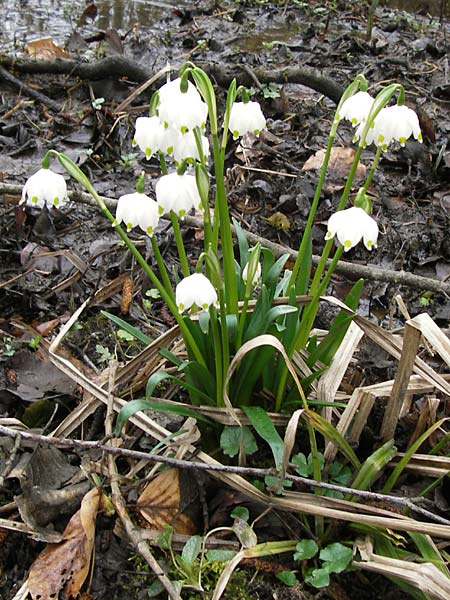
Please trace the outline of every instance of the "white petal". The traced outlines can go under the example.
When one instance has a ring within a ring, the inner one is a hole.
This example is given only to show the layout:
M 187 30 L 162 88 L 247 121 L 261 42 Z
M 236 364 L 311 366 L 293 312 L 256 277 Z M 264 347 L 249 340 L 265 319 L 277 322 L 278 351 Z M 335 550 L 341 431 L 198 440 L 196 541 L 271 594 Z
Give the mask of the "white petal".
M 229 122 L 229 129 L 235 139 L 250 132 L 256 135 L 263 129 L 266 127 L 266 120 L 263 114 L 260 106 L 258 102 L 250 101 L 246 103 L 242 102 L 236 102 L 232 105 Z

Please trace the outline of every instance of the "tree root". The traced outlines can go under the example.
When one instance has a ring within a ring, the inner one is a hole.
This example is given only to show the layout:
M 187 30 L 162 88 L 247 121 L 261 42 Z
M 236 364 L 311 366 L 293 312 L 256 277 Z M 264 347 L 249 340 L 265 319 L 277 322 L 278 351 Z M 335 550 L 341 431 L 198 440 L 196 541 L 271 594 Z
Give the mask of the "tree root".
M 130 81 L 141 83 L 151 78 L 155 74 L 152 70 L 133 60 L 122 56 L 116 56 L 108 57 L 92 63 L 86 63 L 72 59 L 36 60 L 23 58 L 17 59 L 7 56 L 0 56 L 0 65 L 5 68 L 14 69 L 17 73 L 67 75 L 87 80 L 110 79 L 125 77 Z M 250 86 L 254 84 L 255 78 L 262 83 L 295 83 L 304 85 L 326 96 L 337 103 L 342 95 L 344 89 L 333 80 L 315 70 L 302 67 L 287 67 L 270 70 L 260 67 L 251 70 L 243 68 L 239 65 L 197 61 L 196 65 L 202 68 L 221 86 L 227 87 L 232 79 L 236 78 L 240 84 Z

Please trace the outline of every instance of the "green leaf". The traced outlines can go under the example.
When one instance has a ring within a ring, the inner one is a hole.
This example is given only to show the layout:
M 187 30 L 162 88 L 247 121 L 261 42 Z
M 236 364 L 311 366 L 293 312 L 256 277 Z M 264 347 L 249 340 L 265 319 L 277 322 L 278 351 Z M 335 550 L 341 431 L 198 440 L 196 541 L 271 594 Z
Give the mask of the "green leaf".
M 234 519 L 240 519 L 244 521 L 248 521 L 249 519 L 249 511 L 246 507 L 238 506 L 233 509 L 233 510 L 230 514 L 230 516 Z
M 328 572 L 322 568 L 317 569 L 313 569 L 310 574 L 305 577 L 305 582 L 308 583 L 314 587 L 317 588 L 327 587 L 329 585 L 330 581 Z
M 232 550 L 225 550 L 227 549 L 222 550 L 216 549 L 218 550 L 208 550 L 206 553 L 206 557 L 209 562 L 227 562 L 233 558 L 236 554 L 236 552 Z
M 306 457 L 303 453 L 299 453 L 292 456 L 291 462 L 295 465 L 295 469 L 298 474 L 303 477 L 309 477 L 312 473 L 312 465 L 307 461 Z
M 358 471 L 361 466 L 360 462 L 355 453 L 348 443 L 332 424 L 316 413 L 308 409 L 304 411 L 303 415 L 309 420 L 310 424 L 326 438 L 334 443 Z
M 306 539 L 300 541 L 296 546 L 296 552 L 293 556 L 294 560 L 306 560 L 311 558 L 315 556 L 319 550 L 319 548 L 317 544 L 314 540 L 310 539 Z
M 304 232 L 305 239 L 303 247 L 303 239 L 302 242 L 303 249 L 300 267 L 295 284 L 295 293 L 299 295 L 303 295 L 307 293 L 311 273 L 312 263 L 312 251 L 311 230 L 309 229 Z
M 265 483 L 267 490 L 276 493 L 274 494 L 281 495 L 285 488 L 289 488 L 293 486 L 293 481 L 289 480 L 281 480 L 280 477 L 275 476 L 271 475 L 265 475 Z
M 193 565 L 200 553 L 202 545 L 202 538 L 198 535 L 194 535 L 187 541 L 183 548 L 181 557 L 185 564 L 189 565 Z
M 346 570 L 352 559 L 353 553 L 352 549 L 340 543 L 331 543 L 320 551 L 319 558 L 326 563 L 323 567 L 329 573 L 340 573 Z
M 299 580 L 298 580 L 294 571 L 282 571 L 278 573 L 277 572 L 276 576 L 279 580 L 287 586 L 292 587 L 298 584 L 299 584 Z
M 127 403 L 119 412 L 117 418 L 115 430 L 115 434 L 119 435 L 126 421 L 136 413 L 142 410 L 154 410 L 162 412 L 167 412 L 189 417 L 193 417 L 204 422 L 210 423 L 210 420 L 194 410 L 184 406 L 179 406 L 175 404 L 168 404 L 162 401 L 141 399 L 137 399 Z
M 318 360 L 328 366 L 330 365 L 343 340 L 352 321 L 352 316 L 347 313 L 342 309 L 335 319 L 330 328 L 328 333 L 315 350 L 308 358 L 308 364 L 311 368 Z M 364 283 L 364 279 L 359 279 L 353 286 L 350 291 L 345 300 L 345 304 L 353 311 L 357 309 L 363 289 Z
M 110 313 L 106 311 L 102 310 L 101 314 L 105 316 L 119 327 L 126 331 L 136 339 L 140 341 L 146 345 L 150 345 L 153 341 L 152 339 L 137 328 L 131 325 L 119 317 Z
M 243 406 L 242 408 L 249 419 L 256 432 L 269 444 L 275 461 L 275 465 L 278 470 L 281 467 L 284 449 L 284 443 L 274 426 L 270 418 L 264 409 L 260 407 Z
M 257 537 L 251 526 L 245 521 L 241 519 L 236 518 L 232 526 L 233 531 L 239 540 L 239 541 L 244 548 L 251 548 L 257 545 Z
M 168 549 L 171 547 L 173 534 L 173 527 L 164 523 L 161 533 L 157 536 L 156 542 L 161 549 Z
M 367 458 L 359 470 L 352 484 L 353 488 L 361 490 L 368 490 L 379 474 L 390 461 L 394 458 L 397 453 L 397 449 L 394 445 L 394 440 L 389 440 Z
M 164 587 L 162 583 L 157 579 L 153 581 L 147 589 L 147 593 L 150 598 L 154 598 L 164 591 Z
M 248 256 L 249 248 L 247 239 L 243 230 L 238 221 L 233 217 L 232 219 L 233 225 L 235 229 L 236 235 L 238 241 L 240 262 L 239 262 L 242 270 L 248 262 Z
M 250 455 L 254 454 L 258 449 L 256 440 L 251 430 L 246 426 L 242 427 L 242 429 L 238 426 L 232 426 L 226 425 L 221 433 L 220 442 L 220 446 L 225 455 L 232 457 L 236 456 L 239 453 L 241 440 L 241 430 L 242 432 L 245 454 Z
M 185 381 L 165 371 L 158 371 L 151 376 L 147 382 L 146 391 L 146 399 L 148 399 L 152 396 L 155 389 L 162 381 L 167 380 L 172 381 L 187 391 L 195 393 L 201 397 L 209 404 L 210 400 L 209 396 L 200 390 L 196 387 L 191 385 Z

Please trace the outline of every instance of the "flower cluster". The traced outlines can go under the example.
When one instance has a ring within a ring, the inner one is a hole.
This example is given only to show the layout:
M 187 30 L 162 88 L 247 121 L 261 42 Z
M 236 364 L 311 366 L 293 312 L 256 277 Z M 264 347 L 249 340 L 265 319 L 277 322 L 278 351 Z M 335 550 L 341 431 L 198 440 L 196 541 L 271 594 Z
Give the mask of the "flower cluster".
M 133 144 L 139 146 L 149 160 L 154 153 L 160 152 L 173 156 L 176 162 L 180 163 L 183 159 L 206 160 L 209 155 L 209 144 L 207 138 L 201 134 L 201 157 L 195 138 L 193 130 L 197 127 L 203 130 L 206 122 L 208 109 L 194 85 L 190 82 L 178 78 L 168 82 L 159 89 L 158 96 L 157 115 L 149 117 L 139 117 L 136 121 Z
M 422 136 L 418 117 L 415 111 L 403 105 L 395 105 L 382 108 L 371 123 L 363 143 L 368 146 L 373 143 L 384 151 L 396 140 L 403 146 L 411 136 L 422 143 Z M 355 140 L 360 140 L 362 136 L 375 99 L 367 93 L 360 91 L 347 99 L 342 105 L 339 111 L 338 119 L 347 119 L 356 127 Z

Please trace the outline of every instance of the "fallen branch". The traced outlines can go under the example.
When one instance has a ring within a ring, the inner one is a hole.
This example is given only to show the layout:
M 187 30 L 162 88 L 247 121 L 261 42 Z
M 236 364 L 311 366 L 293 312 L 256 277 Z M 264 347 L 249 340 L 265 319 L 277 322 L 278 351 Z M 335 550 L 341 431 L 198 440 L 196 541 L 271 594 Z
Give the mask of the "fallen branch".
M 130 81 L 141 83 L 151 78 L 155 74 L 152 70 L 132 59 L 121 56 L 108 57 L 93 63 L 87 63 L 72 59 L 38 60 L 23 58 L 18 59 L 7 56 L 0 56 L 0 66 L 22 73 L 37 74 L 51 74 L 66 75 L 88 80 L 126 78 Z M 235 78 L 243 85 L 250 86 L 254 84 L 254 76 L 262 83 L 295 83 L 304 85 L 326 96 L 337 103 L 342 95 L 344 88 L 333 80 L 315 70 L 302 67 L 287 67 L 276 69 L 254 68 L 251 73 L 242 69 L 240 65 L 227 64 L 197 61 L 196 65 L 202 68 L 219 84 L 224 87 L 228 87 L 229 83 Z
M 403 271 L 398 271 L 370 265 L 363 265 L 340 260 L 335 270 L 338 273 L 354 278 L 363 278 L 373 281 L 379 281 L 414 288 L 417 292 L 426 291 L 450 295 L 450 283 L 417 275 Z M 259 242 L 265 247 L 270 249 L 276 257 L 287 253 L 294 261 L 297 256 L 297 251 L 269 240 L 250 232 L 245 232 L 248 241 L 253 244 Z M 76 191 L 68 194 L 71 200 L 92 206 L 98 206 L 90 194 Z M 0 183 L 0 194 L 21 194 L 22 187 L 15 185 Z M 203 220 L 193 216 L 186 216 L 184 220 L 185 225 L 197 228 L 203 228 Z M 109 209 L 115 210 L 118 201 L 112 198 L 102 197 Z M 312 255 L 312 265 L 317 265 L 320 259 L 318 255 Z
M 68 448 L 83 451 L 97 450 L 108 454 L 157 463 L 164 463 L 182 469 L 191 469 L 240 474 L 254 477 L 279 476 L 277 469 L 266 469 L 228 465 L 223 465 L 219 463 L 211 464 L 174 458 L 105 444 L 99 441 L 90 441 L 41 435 L 28 431 L 21 431 L 0 425 L 0 434 L 15 438 L 21 435 L 21 439 L 39 443 L 51 444 L 61 448 Z M 308 487 L 325 489 L 358 496 L 370 500 L 393 504 L 420 514 L 426 518 L 445 525 L 450 525 L 450 521 L 416 505 L 413 499 L 403 498 L 395 496 L 360 490 L 338 485 L 319 482 L 306 478 L 286 473 L 283 478 L 303 485 Z M 123 519 L 125 527 L 130 525 Z M 419 497 L 417 501 L 423 501 Z
M 61 106 L 56 102 L 44 94 L 28 86 L 23 82 L 15 77 L 10 73 L 4 67 L 0 66 L 0 80 L 5 80 L 19 91 L 29 97 L 42 103 L 55 112 L 61 112 Z

